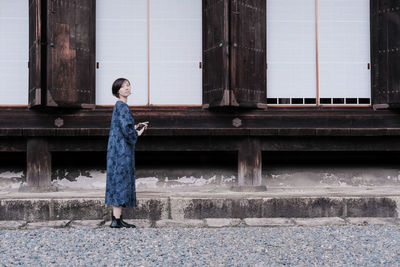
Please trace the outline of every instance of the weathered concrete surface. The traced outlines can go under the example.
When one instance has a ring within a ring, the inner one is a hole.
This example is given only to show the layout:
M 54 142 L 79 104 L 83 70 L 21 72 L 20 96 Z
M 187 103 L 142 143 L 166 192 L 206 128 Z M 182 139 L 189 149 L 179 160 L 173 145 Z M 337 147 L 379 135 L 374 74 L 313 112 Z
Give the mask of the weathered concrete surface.
M 127 219 L 126 221 L 134 224 L 139 228 L 188 228 L 201 227 L 210 228 L 233 227 L 307 227 L 331 225 L 337 225 L 341 226 L 350 225 L 391 225 L 400 226 L 400 220 L 397 218 L 373 218 L 369 217 L 361 218 L 336 218 L 338 217 L 328 218 L 254 218 L 236 219 L 208 218 L 201 220 L 194 220 L 188 219 L 177 221 L 175 220 L 165 219 L 153 222 L 149 220 L 137 219 Z M 97 228 L 109 227 L 111 221 L 91 220 L 72 221 L 62 220 L 56 220 L 54 221 L 47 221 L 33 222 L 29 223 L 25 221 L 0 221 L 0 230 L 15 230 L 20 229 L 22 230 L 46 228 L 80 228 L 84 227 Z
M 335 188 L 279 188 L 271 189 L 265 192 L 234 192 L 230 191 L 188 192 L 146 192 L 138 193 L 138 206 L 134 208 L 124 208 L 123 213 L 124 219 L 147 220 L 152 227 L 156 226 L 156 222 L 164 220 L 178 221 L 189 220 L 202 220 L 208 218 L 234 219 L 257 218 L 338 218 L 373 217 L 398 218 L 400 213 L 400 190 L 396 187 L 381 187 L 343 188 L 337 187 Z M 69 221 L 92 220 L 109 221 L 111 214 L 111 207 L 104 204 L 104 191 L 95 190 L 91 191 L 79 190 L 42 193 L 25 193 L 14 191 L 0 192 L 0 221 L 24 221 L 31 222 L 65 220 Z
M 216 228 L 221 227 L 227 227 L 238 226 L 242 225 L 242 221 L 241 219 L 223 218 L 207 218 L 206 217 L 205 222 L 207 225 L 207 226 Z
M 18 220 L 20 221 L 0 221 L 0 229 L 8 230 L 12 230 L 19 229 L 27 224 L 27 222 L 22 220 Z
M 71 226 L 72 228 L 85 226 L 94 228 L 103 226 L 105 222 L 104 220 L 74 220 L 76 221 L 71 221 L 69 224 L 70 228 Z
M 244 223 L 248 226 L 258 227 L 269 226 L 267 227 L 282 226 L 294 226 L 295 224 L 294 220 L 289 218 L 247 218 L 243 219 Z
M 250 218 L 299 217 L 309 218 L 310 217 L 397 217 L 397 206 L 396 201 L 386 197 L 365 198 L 361 197 L 303 197 L 259 198 L 202 198 L 176 198 L 171 198 L 171 215 L 173 219 L 231 218 Z
M 32 222 L 26 224 L 25 226 L 21 227 L 21 229 L 27 229 L 31 230 L 34 229 L 38 229 L 46 227 L 53 228 L 63 228 L 67 226 L 71 222 L 68 220 L 54 220 L 50 221 Z
M 164 219 L 164 220 L 157 221 L 156 224 L 155 224 L 157 228 L 166 227 L 205 227 L 206 225 L 204 221 L 202 220 L 189 219 L 179 220 Z
M 376 154 L 369 156 L 370 162 L 357 160 L 357 155 L 342 155 L 341 161 L 336 158 L 330 160 L 331 154 L 325 155 L 325 161 L 319 162 L 323 157 L 304 154 L 299 158 L 298 154 L 274 155 L 275 161 L 271 164 L 271 155 L 263 151 L 262 174 L 262 184 L 272 187 L 333 186 L 400 186 L 400 169 L 396 162 L 389 163 L 383 159 L 376 161 Z M 153 164 L 142 164 L 137 170 L 136 179 L 138 192 L 144 192 L 150 190 L 154 190 L 166 192 L 177 191 L 183 189 L 196 190 L 211 189 L 217 187 L 228 187 L 237 185 L 237 153 L 232 152 L 227 154 L 210 153 L 204 154 L 198 153 L 190 155 L 177 153 L 176 154 L 168 153 L 168 159 L 163 158 L 154 165 L 154 155 L 143 154 L 139 156 L 143 160 Z M 72 163 L 71 159 L 63 161 L 52 169 L 52 181 L 57 187 L 68 188 L 105 189 L 106 179 L 106 172 L 105 165 L 96 165 L 92 167 L 79 166 L 76 162 L 86 155 L 77 155 Z M 21 183 L 26 181 L 25 165 L 17 164 L 17 166 L 0 166 L 0 190 L 15 187 L 19 187 Z M 352 163 L 350 167 L 346 164 L 346 157 Z M 86 157 L 79 160 L 86 161 Z
M 151 221 L 157 221 L 165 219 L 171 219 L 177 221 L 187 219 L 222 218 L 291 218 L 348 217 L 385 217 L 398 218 L 398 202 L 388 197 L 365 198 L 361 197 L 330 197 L 274 198 L 261 198 L 257 199 L 237 198 L 167 198 L 155 198 L 140 199 L 136 208 L 126 208 L 123 213 L 125 219 L 147 219 Z M 38 200 L 18 199 L 0 201 L 0 220 L 25 220 L 31 222 L 49 220 L 109 220 L 112 210 L 100 199 L 42 199 Z
M 106 220 L 110 218 L 111 214 L 111 208 L 104 204 L 104 199 L 93 198 L 89 199 L 85 198 L 77 199 L 56 199 L 52 198 L 50 199 L 4 199 L 0 201 L 0 221 L 5 220 L 24 220 L 28 221 L 59 220 Z M 148 219 L 154 221 L 162 219 L 167 219 L 169 210 L 167 198 L 143 198 L 138 201 L 138 205 L 135 209 L 127 207 L 124 211 L 124 218 L 131 219 Z
M 317 218 L 319 219 L 317 220 L 314 218 L 294 218 L 293 220 L 295 224 L 295 225 L 302 226 L 317 226 L 336 225 L 346 225 L 346 221 L 342 218 L 336 217 L 325 217 L 321 218 Z
M 345 218 L 347 224 L 358 225 L 391 225 L 400 224 L 400 219 L 398 218 L 386 218 L 376 217 L 378 218 L 370 217 L 348 217 L 350 218 Z

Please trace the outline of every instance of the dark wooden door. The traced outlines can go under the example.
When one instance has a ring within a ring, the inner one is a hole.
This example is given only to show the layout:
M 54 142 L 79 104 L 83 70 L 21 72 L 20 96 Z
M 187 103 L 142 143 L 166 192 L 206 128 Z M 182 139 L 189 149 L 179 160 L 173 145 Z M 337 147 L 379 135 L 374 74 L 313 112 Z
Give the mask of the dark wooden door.
M 29 106 L 89 108 L 94 108 L 95 102 L 95 0 L 30 0 L 30 8 L 29 59 Z
M 203 107 L 231 106 L 264 108 L 266 104 L 266 2 L 255 0 L 244 1 L 240 0 L 203 0 L 203 95 Z
M 202 17 L 203 32 L 203 101 L 203 107 L 229 106 L 230 104 L 229 96 L 230 92 L 229 77 L 229 55 L 228 22 L 228 5 L 230 0 L 202 0 L 203 18 Z
M 77 107 L 93 107 L 95 103 L 95 0 L 74 0 L 70 1 L 64 0 L 49 0 L 48 5 L 48 24 L 47 37 L 48 41 L 47 54 L 47 81 L 46 106 Z
M 28 102 L 30 107 L 38 106 L 42 104 L 42 40 L 42 26 L 43 28 L 41 17 L 42 8 L 41 0 L 30 0 L 29 3 L 29 98 Z
M 400 0 L 371 0 L 370 8 L 371 16 L 371 42 L 372 84 L 373 108 L 400 108 Z
M 265 107 L 266 103 L 266 1 L 254 0 L 232 0 L 230 12 L 230 35 L 231 43 L 230 52 L 231 88 L 233 92 L 231 99 L 231 105 L 246 107 Z

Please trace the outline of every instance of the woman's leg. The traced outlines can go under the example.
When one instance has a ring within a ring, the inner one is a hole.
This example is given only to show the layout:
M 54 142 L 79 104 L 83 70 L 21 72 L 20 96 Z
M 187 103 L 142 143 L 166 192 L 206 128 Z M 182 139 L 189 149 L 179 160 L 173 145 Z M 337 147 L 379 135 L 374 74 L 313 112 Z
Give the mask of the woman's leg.
M 116 219 L 119 219 L 121 217 L 122 211 L 122 206 L 113 206 L 113 214 Z

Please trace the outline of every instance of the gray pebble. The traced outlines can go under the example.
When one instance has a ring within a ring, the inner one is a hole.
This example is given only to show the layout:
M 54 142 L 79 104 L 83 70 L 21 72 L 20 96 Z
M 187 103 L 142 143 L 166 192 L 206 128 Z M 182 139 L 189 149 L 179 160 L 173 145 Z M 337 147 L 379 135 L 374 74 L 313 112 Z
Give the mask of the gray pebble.
M 83 227 L 55 229 L 50 228 L 33 230 L 0 230 L 0 266 L 22 265 L 45 266 L 111 266 L 275 266 L 333 265 L 340 266 L 358 265 L 373 266 L 391 266 L 398 265 L 400 261 L 400 232 L 397 226 L 389 226 L 372 225 L 368 226 L 332 226 L 268 228 L 264 227 L 234 228 L 165 228 L 119 229 Z

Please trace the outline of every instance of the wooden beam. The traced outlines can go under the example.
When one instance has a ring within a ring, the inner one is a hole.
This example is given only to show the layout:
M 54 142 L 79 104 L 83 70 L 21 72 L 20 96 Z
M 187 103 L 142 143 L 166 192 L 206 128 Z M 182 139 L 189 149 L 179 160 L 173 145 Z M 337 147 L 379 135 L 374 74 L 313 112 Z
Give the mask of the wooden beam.
M 27 141 L 27 186 L 22 186 L 19 191 L 56 191 L 56 188 L 51 185 L 51 154 L 48 147 L 48 142 L 46 138 L 38 138 L 29 138 Z
M 238 186 L 232 190 L 239 191 L 262 191 L 266 190 L 266 187 L 262 185 L 262 178 L 261 174 L 262 166 L 262 159 L 260 139 L 256 138 L 247 137 L 241 141 L 239 145 L 238 158 Z
M 154 128 L 156 134 L 158 128 L 161 135 L 166 131 L 177 130 L 177 131 L 205 129 L 215 132 L 228 131 L 232 134 L 245 129 L 305 129 L 366 129 L 370 130 L 377 129 L 400 129 L 400 112 L 391 110 L 384 110 L 374 111 L 368 108 L 362 110 L 358 108 L 336 109 L 329 108 L 316 110 L 298 109 L 281 109 L 269 107 L 268 111 L 258 110 L 223 109 L 219 110 L 202 110 L 201 107 L 195 108 L 156 108 L 152 107 L 147 109 L 135 107 L 131 109 L 136 122 L 146 121 L 150 122 L 147 134 L 151 135 Z M 92 129 L 97 131 L 103 129 L 104 135 L 108 135 L 112 114 L 112 108 L 106 108 L 98 107 L 94 110 L 50 110 L 43 111 L 12 107 L 0 107 L 0 135 L 7 136 L 19 133 L 29 133 L 29 129 L 35 133 L 40 129 L 48 131 L 50 129 L 54 130 L 71 129 L 71 134 L 76 135 L 76 129 L 90 129 L 90 136 Z M 242 125 L 238 126 L 234 123 L 235 119 L 240 119 Z M 56 123 L 62 121 L 62 126 Z

